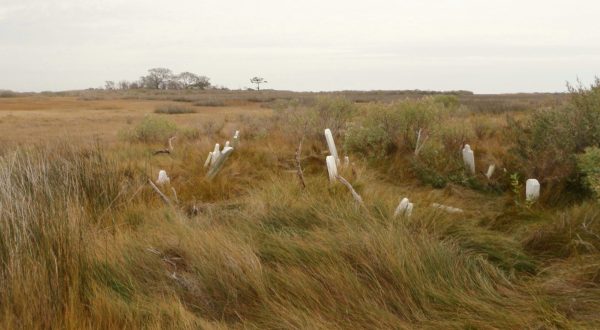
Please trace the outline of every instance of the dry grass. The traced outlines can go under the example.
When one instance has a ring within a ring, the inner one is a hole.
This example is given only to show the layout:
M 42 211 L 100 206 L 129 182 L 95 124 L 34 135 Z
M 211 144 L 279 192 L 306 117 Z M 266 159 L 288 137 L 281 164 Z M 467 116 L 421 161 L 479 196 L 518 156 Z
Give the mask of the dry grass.
M 151 117 L 171 121 L 177 137 L 172 154 L 151 155 L 168 141 L 159 139 L 119 139 L 117 133 L 143 127 L 144 116 L 165 100 L 110 99 L 103 94 L 101 99 L 88 101 L 71 96 L 12 98 L 0 99 L 0 116 L 11 112 L 14 117 L 0 123 L 0 129 L 18 123 L 16 132 L 1 136 L 7 144 L 23 143 L 0 151 L 0 328 L 209 328 L 305 329 L 492 328 L 599 328 L 600 275 L 600 205 L 590 200 L 559 208 L 543 202 L 525 207 L 504 183 L 506 175 L 501 170 L 507 152 L 504 114 L 485 114 L 461 111 L 443 119 L 447 127 L 465 126 L 484 168 L 491 161 L 497 162 L 500 174 L 489 182 L 482 175 L 456 180 L 449 169 L 446 187 L 434 190 L 415 173 L 419 162 L 399 140 L 397 149 L 387 158 L 370 159 L 350 154 L 353 165 L 341 171 L 363 198 L 366 207 L 358 208 L 344 185 L 329 185 L 324 164 L 325 139 L 306 128 L 302 160 L 307 188 L 302 190 L 295 175 L 294 153 L 302 131 L 289 127 L 294 121 L 252 102 L 234 104 L 240 98 L 227 101 L 227 107 L 198 108 L 198 113 Z M 242 141 L 215 180 L 204 181 L 203 161 L 215 142 L 224 143 L 237 128 L 241 131 Z M 167 170 L 172 182 L 161 189 L 172 199 L 176 190 L 179 203 L 167 207 L 147 184 L 147 178 L 155 179 L 159 169 Z M 406 195 L 416 204 L 412 218 L 393 217 L 394 207 Z M 464 209 L 462 214 L 448 214 L 428 206 L 436 202 Z M 66 131 L 79 138 L 68 144 L 38 141 L 62 137 Z M 444 134 L 433 134 L 426 148 L 443 148 Z M 56 120 L 46 128 L 35 127 L 34 117 Z M 301 120 L 315 101 L 308 101 L 296 110 Z M 69 120 L 81 126 L 81 134 L 65 128 Z M 95 133 L 112 143 L 93 143 Z M 513 115 L 524 120 L 529 115 L 520 111 Z M 337 140 L 342 153 L 343 136 Z

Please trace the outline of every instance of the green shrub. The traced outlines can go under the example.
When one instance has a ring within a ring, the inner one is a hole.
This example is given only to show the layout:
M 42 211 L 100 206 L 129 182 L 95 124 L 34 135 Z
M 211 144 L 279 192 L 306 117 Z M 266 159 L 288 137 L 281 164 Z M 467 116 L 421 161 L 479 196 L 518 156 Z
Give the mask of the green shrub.
M 361 113 L 357 116 L 346 137 L 347 140 L 344 145 L 347 151 L 360 153 L 367 156 L 389 156 L 396 150 L 401 149 L 405 152 L 414 151 L 419 130 L 423 132 L 423 136 L 428 136 L 429 141 L 438 137 L 441 126 L 439 124 L 441 118 L 449 115 L 450 111 L 441 102 L 436 102 L 434 98 L 429 97 L 418 100 L 406 100 L 391 104 L 370 104 L 363 107 Z M 374 148 L 377 152 L 373 153 Z
M 548 182 L 552 185 L 545 191 L 554 191 L 557 196 L 568 189 L 570 194 L 577 192 L 582 188 L 583 184 L 580 179 L 575 155 L 583 152 L 587 147 L 600 145 L 600 81 L 597 80 L 589 89 L 570 87 L 571 95 L 571 102 L 565 106 L 547 109 L 541 109 L 535 112 L 528 121 L 524 124 L 509 119 L 509 125 L 512 129 L 508 131 L 508 136 L 514 141 L 514 147 L 510 152 L 515 156 L 509 160 L 514 170 L 523 174 L 528 177 L 535 177 Z
M 123 138 L 130 141 L 145 142 L 163 142 L 175 134 L 178 130 L 175 124 L 165 119 L 152 116 L 146 116 L 142 121 L 131 130 L 126 131 L 121 134 Z
M 325 128 L 330 128 L 334 135 L 339 135 L 343 130 L 355 111 L 355 107 L 353 103 L 347 99 L 338 97 L 334 98 L 329 97 L 327 98 L 320 98 L 314 108 L 317 117 L 316 128 L 322 132 Z
M 600 198 L 600 148 L 596 147 L 589 147 L 585 149 L 585 153 L 581 154 L 577 156 L 577 165 L 579 170 L 583 175 L 583 180 L 586 186 L 592 191 L 596 198 Z
M 371 158 L 381 158 L 387 156 L 394 147 L 393 142 L 390 137 L 382 127 L 374 126 L 351 126 L 346 134 L 344 144 L 344 149 L 349 152 L 356 153 Z
M 433 97 L 433 101 L 436 103 L 441 104 L 445 107 L 448 108 L 457 108 L 460 106 L 460 102 L 457 96 L 453 95 L 437 95 Z

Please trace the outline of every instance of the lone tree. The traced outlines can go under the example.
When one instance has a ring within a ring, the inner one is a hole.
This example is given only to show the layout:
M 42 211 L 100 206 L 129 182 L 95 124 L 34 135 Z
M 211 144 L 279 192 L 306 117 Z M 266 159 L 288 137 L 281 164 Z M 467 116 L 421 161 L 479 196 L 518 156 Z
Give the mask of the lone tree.
M 195 88 L 203 90 L 210 86 L 210 79 L 205 76 L 200 76 L 190 72 L 181 72 L 177 77 L 177 79 L 184 89 L 191 89 Z
M 113 90 L 115 89 L 115 85 L 114 81 L 106 81 L 105 84 L 105 89 L 108 90 Z
M 263 83 L 267 83 L 267 81 L 263 79 L 265 78 L 259 77 L 254 77 L 250 79 L 250 82 L 257 85 L 257 90 L 260 90 L 260 84 Z
M 144 87 L 150 89 L 167 89 L 167 82 L 173 78 L 173 74 L 171 70 L 166 68 L 153 68 L 148 70 L 148 75 L 141 77 L 142 82 Z

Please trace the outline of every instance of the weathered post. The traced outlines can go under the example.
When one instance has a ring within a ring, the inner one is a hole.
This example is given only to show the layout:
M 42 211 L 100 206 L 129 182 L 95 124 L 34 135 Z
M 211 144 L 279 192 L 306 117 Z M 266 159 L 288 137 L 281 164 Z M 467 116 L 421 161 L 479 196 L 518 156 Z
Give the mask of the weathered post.
M 335 163 L 340 166 L 340 161 L 335 144 L 331 130 L 327 128 L 324 132 L 325 134 L 326 141 L 329 149 L 330 155 L 334 157 Z
M 475 166 L 474 153 L 469 144 L 466 144 L 463 149 L 462 152 L 463 160 L 466 166 L 472 174 L 475 174 Z
M 526 200 L 529 201 L 534 201 L 538 199 L 540 194 L 540 184 L 538 180 L 536 179 L 528 179 L 526 182 Z
M 326 163 L 330 182 L 333 183 L 336 181 L 336 178 L 338 174 L 337 171 L 337 167 L 336 162 L 334 156 L 327 156 L 326 159 Z
M 165 170 L 160 170 L 159 173 L 158 178 L 156 182 L 158 185 L 162 185 L 166 184 L 170 182 L 170 179 L 167 174 Z

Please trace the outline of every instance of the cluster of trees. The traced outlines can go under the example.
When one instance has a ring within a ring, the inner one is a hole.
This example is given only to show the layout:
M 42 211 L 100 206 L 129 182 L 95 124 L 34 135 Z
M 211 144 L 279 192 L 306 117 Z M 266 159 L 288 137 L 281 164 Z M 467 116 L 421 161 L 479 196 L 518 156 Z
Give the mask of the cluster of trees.
M 105 81 L 105 89 L 110 90 L 120 89 L 124 90 L 129 89 L 137 89 L 141 88 L 152 89 L 199 89 L 203 90 L 211 87 L 210 78 L 189 72 L 183 72 L 175 75 L 169 68 L 153 68 L 148 70 L 148 74 L 142 77 L 137 81 L 128 81 L 124 80 L 116 83 L 113 81 Z

